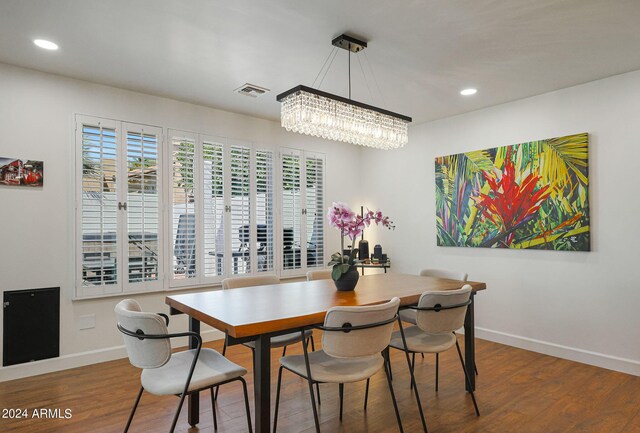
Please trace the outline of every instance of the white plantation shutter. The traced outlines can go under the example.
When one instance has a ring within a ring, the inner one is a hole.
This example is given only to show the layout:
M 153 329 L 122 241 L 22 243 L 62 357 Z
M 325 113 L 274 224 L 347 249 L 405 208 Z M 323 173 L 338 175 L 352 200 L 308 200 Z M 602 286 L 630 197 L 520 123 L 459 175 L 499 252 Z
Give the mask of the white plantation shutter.
M 118 202 L 116 184 L 117 162 L 117 142 L 119 131 L 115 122 L 86 118 L 76 126 L 79 136 L 81 161 L 79 165 L 81 169 L 79 208 L 79 251 L 79 295 L 93 295 L 119 292 L 117 241 Z
M 172 263 L 170 275 L 173 282 L 181 282 L 184 286 L 197 278 L 196 257 L 196 201 L 195 197 L 196 179 L 196 135 L 179 131 L 169 130 L 169 134 L 171 146 L 172 173 L 171 182 L 171 249 Z
M 324 226 L 325 222 L 324 215 L 325 211 L 324 198 L 324 155 L 305 153 L 306 201 L 306 227 L 307 249 L 307 267 L 324 267 Z
M 302 265 L 300 247 L 300 241 L 302 238 L 302 231 L 303 227 L 301 215 L 302 211 L 302 185 L 301 181 L 302 169 L 302 152 L 294 150 L 282 149 L 281 154 L 282 187 L 281 208 L 282 230 L 282 242 L 281 259 L 283 274 L 288 274 L 297 273 L 292 271 L 301 269 Z
M 282 260 L 281 271 L 282 275 L 300 275 L 305 273 L 308 268 L 324 267 L 324 172 L 325 158 L 323 154 L 307 152 L 291 149 L 281 149 L 280 158 L 282 177 L 281 208 L 282 232 L 283 245 L 281 256 Z
M 251 245 L 255 235 L 251 235 L 253 228 L 251 224 L 251 148 L 234 144 L 229 150 L 231 193 L 230 202 L 231 240 L 231 248 L 234 253 L 232 274 L 245 274 L 251 272 L 252 264 Z
M 78 277 L 77 292 L 78 297 L 94 296 L 125 292 L 156 290 L 161 287 L 160 271 L 161 217 L 158 196 L 160 192 L 160 156 L 161 128 L 77 115 L 76 120 L 78 151 L 79 184 L 77 202 L 78 251 L 77 272 Z
M 257 150 L 255 155 L 256 177 L 256 217 L 257 231 L 256 238 L 258 245 L 257 250 L 258 272 L 270 272 L 274 271 L 274 260 L 275 256 L 274 251 L 274 205 L 273 196 L 274 192 L 273 185 L 274 180 L 273 171 L 273 152 L 268 150 Z
M 126 159 L 127 193 L 126 202 L 127 228 L 126 232 L 127 240 L 126 255 L 128 259 L 127 277 L 129 283 L 154 282 L 159 282 L 160 212 L 159 199 L 160 186 L 159 177 L 159 147 L 158 143 L 161 136 L 161 129 L 152 127 L 124 123 L 122 132 L 126 134 Z
M 225 275 L 225 223 L 224 216 L 225 212 L 224 181 L 224 148 L 222 144 L 210 138 L 205 138 L 202 143 L 203 149 L 203 203 L 204 237 L 203 241 L 204 251 L 204 275 L 208 277 Z

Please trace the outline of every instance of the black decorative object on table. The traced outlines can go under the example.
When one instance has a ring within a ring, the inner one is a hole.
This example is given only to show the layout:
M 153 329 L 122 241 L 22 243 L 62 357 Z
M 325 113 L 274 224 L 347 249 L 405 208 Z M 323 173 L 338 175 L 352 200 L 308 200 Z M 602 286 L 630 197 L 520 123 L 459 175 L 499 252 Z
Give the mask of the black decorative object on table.
M 351 266 L 348 272 L 341 275 L 339 279 L 334 281 L 336 287 L 338 291 L 353 291 L 357 284 L 359 277 L 359 273 L 355 266 Z
M 368 241 L 363 239 L 359 241 L 359 246 L 358 250 L 359 250 L 358 256 L 360 260 L 364 260 L 369 259 L 369 245 Z
M 374 258 L 380 260 L 382 255 L 382 249 L 381 245 L 377 244 L 374 247 L 373 259 Z

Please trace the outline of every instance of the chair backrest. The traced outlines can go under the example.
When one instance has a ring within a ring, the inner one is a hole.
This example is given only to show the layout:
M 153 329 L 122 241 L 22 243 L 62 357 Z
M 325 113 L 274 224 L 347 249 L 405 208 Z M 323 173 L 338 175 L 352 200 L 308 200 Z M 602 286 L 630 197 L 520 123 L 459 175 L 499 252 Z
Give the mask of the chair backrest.
M 332 269 L 328 269 L 326 270 L 318 270 L 308 271 L 306 275 L 307 277 L 307 281 L 319 280 L 326 279 L 331 279 L 332 277 Z
M 130 299 L 125 299 L 118 303 L 115 308 L 115 312 L 118 324 L 123 328 L 134 333 L 141 331 L 145 334 L 150 335 L 166 335 L 168 332 L 165 320 L 157 314 L 153 313 L 142 312 L 141 308 L 137 301 Z M 123 335 L 127 352 L 131 364 L 140 368 L 155 368 L 160 367 L 168 362 L 171 356 L 171 345 L 169 339 L 141 339 L 124 334 Z
M 429 276 L 439 278 L 451 279 L 463 281 L 467 281 L 468 276 L 466 273 L 439 269 L 424 269 L 420 271 L 420 276 Z
M 368 356 L 378 354 L 388 346 L 395 321 L 389 323 L 366 329 L 346 331 L 323 331 L 322 347 L 324 351 L 331 356 L 342 358 L 348 358 Z M 343 306 L 334 307 L 328 310 L 325 318 L 324 327 L 336 327 L 367 325 L 386 321 L 392 319 L 397 313 L 400 302 L 399 298 L 395 297 L 387 303 L 370 306 L 355 306 L 351 307 Z
M 222 289 L 232 289 L 236 288 L 253 286 L 270 285 L 279 284 L 280 282 L 279 277 L 272 275 L 266 275 L 262 276 L 255 276 L 235 277 L 227 278 L 222 281 Z
M 419 328 L 431 334 L 439 334 L 450 333 L 458 329 L 464 325 L 464 321 L 467 307 L 466 305 L 457 308 L 447 309 L 443 309 L 439 311 L 427 310 L 417 310 L 417 314 L 416 321 Z M 418 303 L 418 307 L 435 307 L 439 305 L 443 307 L 463 304 L 469 300 L 472 287 L 466 283 L 462 288 L 454 290 L 438 291 L 429 291 L 422 293 Z

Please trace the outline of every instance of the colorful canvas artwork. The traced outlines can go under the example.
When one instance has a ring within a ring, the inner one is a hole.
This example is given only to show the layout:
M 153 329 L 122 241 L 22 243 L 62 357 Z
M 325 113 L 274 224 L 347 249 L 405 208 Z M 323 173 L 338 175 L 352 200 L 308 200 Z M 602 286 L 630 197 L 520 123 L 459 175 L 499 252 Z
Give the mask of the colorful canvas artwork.
M 588 189 L 589 185 L 588 168 L 588 133 L 573 135 L 439 157 L 435 161 L 437 242 L 438 246 L 444 246 L 585 251 L 590 251 L 590 231 Z
M 0 157 L 0 185 L 43 187 L 44 177 L 43 162 L 39 161 L 29 160 L 25 162 L 19 159 L 14 158 Z

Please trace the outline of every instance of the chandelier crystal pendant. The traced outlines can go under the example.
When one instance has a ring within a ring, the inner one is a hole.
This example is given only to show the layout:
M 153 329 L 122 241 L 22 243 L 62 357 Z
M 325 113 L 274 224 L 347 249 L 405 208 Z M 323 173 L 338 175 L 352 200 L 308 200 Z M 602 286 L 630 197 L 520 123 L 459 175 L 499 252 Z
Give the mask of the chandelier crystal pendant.
M 408 142 L 408 124 L 413 120 L 406 116 L 356 101 L 351 99 L 351 82 L 349 73 L 349 99 L 306 86 L 300 85 L 278 95 L 276 99 L 281 103 L 281 124 L 286 130 L 327 139 L 386 150 L 400 148 Z M 332 41 L 333 45 L 356 53 L 362 50 L 368 45 L 364 42 L 343 34 Z

